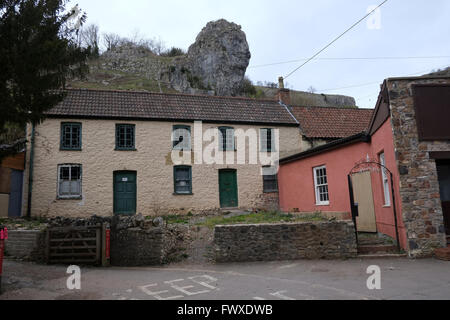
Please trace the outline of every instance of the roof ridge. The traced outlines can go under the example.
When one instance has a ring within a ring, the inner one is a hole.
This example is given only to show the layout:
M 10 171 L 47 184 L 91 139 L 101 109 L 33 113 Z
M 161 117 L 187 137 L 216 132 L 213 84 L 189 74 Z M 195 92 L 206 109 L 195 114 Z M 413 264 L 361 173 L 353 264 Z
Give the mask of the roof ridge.
M 368 110 L 372 111 L 375 109 L 362 108 L 348 107 L 330 106 L 329 107 L 325 106 L 303 106 L 293 105 L 290 107 L 295 108 L 305 108 L 330 109 L 349 110 L 356 110 L 360 111 L 362 110 L 364 111 Z
M 104 92 L 128 93 L 153 95 L 174 96 L 184 96 L 197 97 L 208 98 L 231 99 L 240 100 L 257 101 L 261 101 L 272 102 L 278 103 L 278 99 L 262 99 L 246 97 L 221 96 L 210 95 L 204 94 L 199 94 L 177 93 L 164 93 L 148 91 L 127 90 L 109 89 L 102 89 L 80 88 L 66 88 L 65 91 L 81 91 Z

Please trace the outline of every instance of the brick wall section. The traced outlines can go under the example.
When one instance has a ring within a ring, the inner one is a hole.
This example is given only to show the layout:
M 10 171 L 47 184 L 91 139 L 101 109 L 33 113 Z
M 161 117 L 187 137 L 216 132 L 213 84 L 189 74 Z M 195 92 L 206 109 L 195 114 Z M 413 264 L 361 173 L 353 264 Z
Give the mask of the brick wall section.
M 309 222 L 303 223 L 281 224 L 241 225 L 216 226 L 214 234 L 215 254 L 216 262 L 274 261 L 279 260 L 314 259 L 332 259 L 357 257 L 357 248 L 353 222 L 337 222 Z
M 429 158 L 429 151 L 450 151 L 450 141 L 429 141 L 419 142 L 415 115 L 414 102 L 412 94 L 412 85 L 430 83 L 450 83 L 450 79 L 426 79 L 422 80 L 388 79 L 388 85 L 393 132 L 397 163 L 400 174 L 400 193 L 402 204 L 402 214 L 407 233 L 408 250 L 411 257 L 421 257 L 430 256 L 435 248 L 443 247 L 445 243 L 445 234 L 438 179 L 435 161 Z
M 42 260 L 38 258 L 42 258 L 44 253 L 42 245 L 45 238 L 45 234 L 43 231 L 29 230 L 24 231 L 18 230 L 9 230 L 8 235 L 8 240 L 5 241 L 5 254 L 15 258 L 37 260 Z

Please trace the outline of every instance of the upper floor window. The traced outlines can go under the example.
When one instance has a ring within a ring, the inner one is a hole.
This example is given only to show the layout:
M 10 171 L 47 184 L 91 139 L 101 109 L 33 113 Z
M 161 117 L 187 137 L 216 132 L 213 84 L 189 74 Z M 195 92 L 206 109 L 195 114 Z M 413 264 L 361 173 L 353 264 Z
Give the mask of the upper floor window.
M 192 194 L 192 168 L 189 166 L 175 166 L 174 169 L 174 188 L 175 194 Z
M 82 132 L 81 127 L 82 129 L 81 123 L 62 123 L 61 126 L 61 150 L 81 150 L 81 138 Z
M 278 187 L 277 174 L 273 171 L 276 170 L 272 167 L 263 167 L 263 192 L 265 193 L 269 193 L 278 192 Z
M 69 199 L 74 198 L 78 198 L 82 197 L 81 188 L 82 166 L 77 164 L 66 164 L 58 166 L 58 198 L 63 198 Z
M 275 129 L 271 129 L 265 128 L 260 130 L 260 151 L 263 152 L 272 152 L 276 151 L 275 146 Z
M 328 186 L 327 173 L 326 166 L 320 166 L 322 167 L 317 167 L 313 169 L 314 171 L 315 192 L 316 200 L 316 204 L 319 205 L 329 205 L 329 193 Z
M 219 127 L 219 150 L 224 151 L 234 151 L 235 147 L 234 128 L 230 127 Z
M 135 125 L 131 124 L 116 124 L 116 149 L 119 150 L 135 150 Z
M 384 195 L 385 206 L 390 206 L 391 204 L 389 185 L 389 180 L 386 168 L 385 169 L 386 164 L 384 151 L 382 154 L 381 152 L 379 156 L 380 160 L 380 163 L 382 166 L 381 170 L 382 174 L 382 180 Z
M 179 125 L 175 125 L 174 127 L 173 125 L 172 138 L 172 145 L 174 150 L 191 150 L 191 130 L 190 126 Z

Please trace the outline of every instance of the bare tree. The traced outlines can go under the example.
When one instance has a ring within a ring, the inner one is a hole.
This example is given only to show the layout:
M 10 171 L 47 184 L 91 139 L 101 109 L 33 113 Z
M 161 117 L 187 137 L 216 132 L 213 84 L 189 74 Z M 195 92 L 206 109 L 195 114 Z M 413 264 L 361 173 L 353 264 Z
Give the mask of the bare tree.
M 309 94 L 310 93 L 313 93 L 317 92 L 316 88 L 315 88 L 312 86 L 311 85 L 308 89 Z
M 152 39 L 153 46 L 152 50 L 155 54 L 160 55 L 165 51 L 166 51 L 165 43 L 164 42 L 161 38 L 161 37 L 156 38 Z
M 98 25 L 94 24 L 90 24 L 81 30 L 81 37 L 83 46 L 87 47 L 91 47 L 92 52 L 96 55 L 100 54 L 99 53 L 99 46 L 100 38 L 99 29 Z
M 103 36 L 103 43 L 106 48 L 107 51 L 112 50 L 119 46 L 123 40 L 122 39 L 120 36 L 114 33 L 104 33 Z

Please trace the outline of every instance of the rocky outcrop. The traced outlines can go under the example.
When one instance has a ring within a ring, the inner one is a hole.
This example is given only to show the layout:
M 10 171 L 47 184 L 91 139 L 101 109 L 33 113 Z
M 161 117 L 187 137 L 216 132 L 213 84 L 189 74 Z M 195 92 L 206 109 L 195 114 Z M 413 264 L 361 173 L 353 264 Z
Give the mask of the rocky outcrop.
M 245 33 L 241 30 L 241 26 L 222 19 L 217 21 L 209 22 L 197 37 L 195 43 L 191 45 L 186 56 L 175 59 L 167 72 L 161 76 L 167 77 L 173 88 L 179 91 L 189 93 L 195 93 L 198 89 L 207 91 L 210 93 L 223 96 L 236 95 L 240 93 L 244 78 L 251 56 Z

